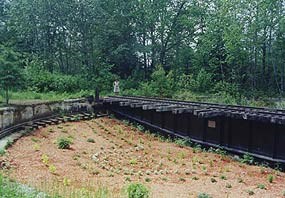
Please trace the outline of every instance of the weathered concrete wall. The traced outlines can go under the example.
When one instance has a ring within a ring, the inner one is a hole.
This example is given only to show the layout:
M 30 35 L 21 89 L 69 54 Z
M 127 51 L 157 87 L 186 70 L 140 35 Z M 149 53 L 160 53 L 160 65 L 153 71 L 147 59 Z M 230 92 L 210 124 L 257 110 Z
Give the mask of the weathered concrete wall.
M 73 100 L 68 100 L 53 102 L 48 102 L 36 104 L 28 105 L 19 105 L 12 107 L 10 107 L 0 108 L 0 130 L 2 130 L 11 126 L 31 120 L 47 116 L 52 115 L 55 113 L 64 112 L 68 112 L 72 113 L 73 112 L 84 111 L 91 112 L 93 109 L 91 104 L 85 99 L 71 99 Z

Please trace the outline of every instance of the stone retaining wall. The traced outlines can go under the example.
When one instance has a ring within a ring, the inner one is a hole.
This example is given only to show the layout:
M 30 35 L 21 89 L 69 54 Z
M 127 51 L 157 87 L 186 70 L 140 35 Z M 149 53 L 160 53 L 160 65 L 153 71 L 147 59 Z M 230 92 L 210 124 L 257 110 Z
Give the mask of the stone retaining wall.
M 89 112 L 93 111 L 92 105 L 87 99 L 83 98 L 81 99 L 76 99 L 60 101 L 52 102 L 45 102 L 37 104 L 27 105 L 17 105 L 12 107 L 0 108 L 0 131 L 4 129 L 12 126 L 18 124 L 31 120 L 33 120 L 39 118 L 50 116 L 56 113 L 65 112 L 70 112 L 68 113 L 83 111 Z

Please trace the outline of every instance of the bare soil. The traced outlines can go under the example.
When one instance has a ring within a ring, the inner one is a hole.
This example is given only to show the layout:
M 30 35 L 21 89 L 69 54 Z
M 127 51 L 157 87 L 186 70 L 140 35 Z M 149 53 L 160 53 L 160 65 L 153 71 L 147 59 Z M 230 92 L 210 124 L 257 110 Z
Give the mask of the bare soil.
M 214 197 L 284 197 L 285 181 L 284 173 L 268 168 L 247 165 L 233 160 L 229 157 L 207 152 L 203 152 L 189 147 L 182 147 L 170 142 L 164 142 L 150 134 L 141 132 L 137 129 L 120 121 L 108 118 L 101 118 L 87 121 L 67 123 L 40 129 L 18 140 L 13 146 L 8 149 L 8 154 L 0 160 L 10 161 L 9 177 L 23 183 L 39 187 L 44 184 L 57 182 L 76 189 L 86 188 L 90 189 L 95 188 L 99 185 L 105 186 L 112 191 L 114 197 L 122 197 L 122 190 L 131 182 L 142 182 L 150 189 L 152 198 L 177 198 L 196 197 L 201 193 L 206 193 Z M 56 142 L 59 137 L 67 137 L 73 140 L 71 148 L 66 150 L 58 148 Z M 271 184 L 268 179 L 269 175 L 273 175 L 273 181 Z M 44 162 L 43 156 L 48 156 L 48 162 Z M 261 190 L 263 184 L 266 189 Z M 95 140 L 93 144 L 91 139 Z

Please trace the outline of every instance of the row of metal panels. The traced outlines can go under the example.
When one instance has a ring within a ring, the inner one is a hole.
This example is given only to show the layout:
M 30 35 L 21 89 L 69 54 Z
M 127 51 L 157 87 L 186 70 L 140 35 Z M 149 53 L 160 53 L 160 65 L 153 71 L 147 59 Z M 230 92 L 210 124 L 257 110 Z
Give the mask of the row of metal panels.
M 285 160 L 285 127 L 282 125 L 276 125 L 268 123 L 237 119 L 233 119 L 222 117 L 218 117 L 214 119 L 209 119 L 199 118 L 189 113 L 181 114 L 173 114 L 170 112 L 156 112 L 156 110 L 143 110 L 139 108 L 121 107 L 117 105 L 111 107 L 123 113 L 161 128 L 169 130 L 180 135 L 188 137 L 192 139 L 223 146 L 231 149 L 244 151 L 272 158 Z

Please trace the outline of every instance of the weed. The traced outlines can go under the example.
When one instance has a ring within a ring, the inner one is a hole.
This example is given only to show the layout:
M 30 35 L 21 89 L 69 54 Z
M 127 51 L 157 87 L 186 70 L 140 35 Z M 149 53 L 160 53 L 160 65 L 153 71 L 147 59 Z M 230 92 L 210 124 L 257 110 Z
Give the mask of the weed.
M 134 159 L 131 159 L 129 163 L 132 165 L 138 164 L 137 163 L 137 159 L 133 158 Z
M 56 170 L 56 167 L 54 165 L 50 165 L 49 167 L 49 171 L 53 174 L 55 174 Z
M 265 185 L 263 184 L 259 184 L 258 183 L 257 188 L 262 189 L 266 189 Z
M 145 178 L 145 182 L 150 182 L 152 180 L 149 178 Z
M 178 155 L 179 159 L 185 159 L 185 153 L 183 152 L 179 152 Z
M 144 132 L 145 130 L 145 128 L 141 125 L 137 125 L 136 127 L 139 131 Z
M 269 183 L 273 183 L 274 177 L 274 176 L 270 174 L 270 176 L 269 174 L 267 178 Z
M 179 147 L 190 146 L 191 144 L 190 138 L 189 140 L 185 139 L 178 138 L 174 140 L 174 143 L 178 145 Z
M 247 193 L 251 196 L 255 194 L 254 191 L 250 190 L 247 190 Z
M 243 179 L 239 178 L 238 179 L 238 183 L 243 183 Z
M 225 156 L 227 155 L 227 152 L 225 150 L 218 148 L 217 148 L 214 152 L 220 155 Z
M 59 149 L 69 149 L 71 144 L 72 144 L 72 141 L 68 138 L 62 137 L 57 140 L 57 145 Z
M 202 149 L 200 144 L 195 144 L 193 147 L 193 151 L 194 153 L 198 153 L 202 152 Z
M 217 181 L 215 178 L 211 178 L 211 182 L 214 183 L 218 182 Z
M 227 180 L 227 177 L 223 175 L 222 175 L 219 177 L 223 180 Z
M 88 137 L 87 142 L 91 143 L 95 143 L 95 140 L 91 138 L 89 138 Z
M 12 146 L 13 142 L 14 141 L 8 140 L 4 148 L 7 149 Z
M 199 178 L 195 176 L 191 179 L 195 180 L 199 180 Z
M 5 149 L 1 149 L 0 152 L 0 156 L 4 156 L 6 154 L 6 150 Z
M 202 193 L 198 195 L 198 198 L 213 198 L 208 194 L 206 193 Z
M 127 125 L 128 127 L 130 123 L 128 120 L 123 120 L 123 122 L 122 120 L 123 124 Z
M 232 188 L 232 185 L 230 184 L 226 184 L 226 188 Z
M 186 179 L 184 178 L 179 178 L 179 181 L 184 182 L 186 182 Z
M 43 154 L 41 158 L 43 163 L 47 166 L 48 166 L 49 162 L 49 157 L 45 154 Z
M 32 137 L 31 140 L 36 143 L 39 142 L 41 141 L 36 138 Z
M 130 177 L 126 177 L 125 180 L 129 182 L 131 182 L 131 178 Z
M 130 184 L 127 189 L 128 197 L 129 198 L 148 198 L 149 196 L 149 191 L 143 184 L 137 183 L 133 183 L 135 184 Z
M 39 151 L 40 149 L 40 148 L 39 144 L 35 143 L 33 146 L 33 148 L 35 151 Z
M 71 181 L 69 180 L 71 179 L 64 178 L 63 181 L 63 185 L 66 186 L 70 186 Z
M 251 165 L 254 163 L 254 157 L 247 153 L 245 154 L 244 154 L 242 159 L 241 160 L 242 163 L 245 163 Z

